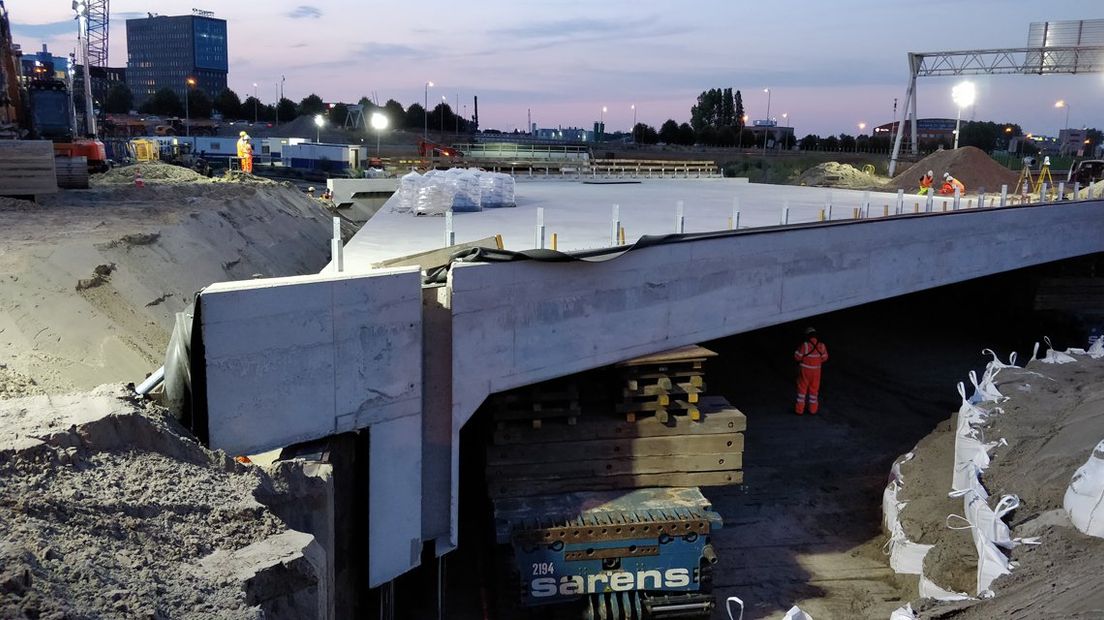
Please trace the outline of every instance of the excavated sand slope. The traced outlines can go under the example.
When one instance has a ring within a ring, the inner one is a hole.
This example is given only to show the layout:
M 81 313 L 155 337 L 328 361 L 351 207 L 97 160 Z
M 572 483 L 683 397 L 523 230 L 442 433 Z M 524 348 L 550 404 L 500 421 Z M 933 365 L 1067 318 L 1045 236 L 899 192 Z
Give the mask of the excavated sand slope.
M 122 167 L 97 178 L 93 190 L 65 191 L 44 198 L 39 204 L 0 198 L 0 345 L 0 399 L 27 394 L 52 393 L 89 388 L 107 382 L 137 382 L 162 364 L 175 313 L 184 310 L 201 288 L 219 281 L 316 273 L 328 263 L 331 217 L 317 201 L 288 186 L 253 177 L 209 180 L 181 167 L 142 164 L 146 188 L 133 187 L 133 173 Z
M 996 386 L 1009 400 L 999 405 L 1004 412 L 991 415 L 983 434 L 988 441 L 1007 440 L 991 451 L 992 463 L 981 477 L 994 502 L 1005 493 L 1019 495 L 1021 506 L 1005 519 L 1011 526 L 1013 537 L 1040 537 L 1042 545 L 1015 547 L 1011 557 L 1019 566 L 992 584 L 997 597 L 976 603 L 937 603 L 925 600 L 912 604 L 920 618 L 949 618 L 972 620 L 995 618 L 1098 618 L 1104 608 L 1104 591 L 1098 587 L 1101 563 L 1104 559 L 1104 540 L 1083 535 L 1073 527 L 1062 507 L 1063 496 L 1075 470 L 1083 464 L 1104 435 L 1104 362 L 1079 355 L 1077 363 L 1055 365 L 1032 362 L 1024 369 L 1002 369 L 996 377 Z M 945 517 L 950 514 L 962 514 L 962 499 L 948 499 L 953 464 L 954 420 L 939 427 L 914 448 L 915 458 L 902 465 L 905 492 L 899 499 L 909 502 L 900 515 L 909 540 L 936 545 L 925 559 L 925 573 L 943 587 L 973 593 L 976 586 L 977 553 L 969 530 L 948 530 Z
M 257 499 L 271 496 L 274 483 L 260 468 L 238 464 L 221 452 L 213 453 L 196 444 L 161 408 L 132 400 L 122 386 L 102 386 L 86 393 L 0 400 L 0 618 L 276 618 L 314 617 L 325 585 L 324 561 L 319 563 L 313 536 L 290 530 Z

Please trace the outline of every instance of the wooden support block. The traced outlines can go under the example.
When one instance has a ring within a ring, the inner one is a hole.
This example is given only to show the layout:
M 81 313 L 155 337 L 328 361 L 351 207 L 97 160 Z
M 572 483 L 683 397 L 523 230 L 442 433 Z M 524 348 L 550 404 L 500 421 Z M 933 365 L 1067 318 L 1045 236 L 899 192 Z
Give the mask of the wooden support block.
M 746 418 L 740 411 L 730 406 L 721 396 L 704 396 L 697 406 L 701 417 L 700 421 L 693 421 L 687 416 L 673 416 L 670 421 L 674 424 L 664 424 L 652 416 L 640 416 L 635 412 L 626 412 L 623 419 L 592 413 L 580 416 L 575 426 L 561 425 L 548 425 L 538 431 L 524 426 L 499 423 L 494 434 L 494 445 L 526 444 L 544 442 L 578 441 L 582 438 L 589 439 L 607 439 L 675 436 L 740 432 L 746 429 Z
M 565 481 L 549 480 L 523 480 L 498 482 L 488 485 L 488 492 L 492 499 L 564 492 L 655 487 L 700 487 L 736 485 L 743 483 L 743 471 L 728 471 L 726 472 L 706 472 L 684 473 L 652 474 L 595 477 L 588 480 L 569 480 Z
M 720 434 L 612 439 L 587 439 L 579 433 L 579 440 L 566 442 L 541 442 L 529 444 L 489 446 L 487 450 L 487 465 L 505 466 L 528 463 L 553 463 L 569 460 L 603 459 L 624 457 L 665 456 L 692 454 L 709 454 L 742 453 L 744 446 L 744 437 L 742 433 L 725 433 Z

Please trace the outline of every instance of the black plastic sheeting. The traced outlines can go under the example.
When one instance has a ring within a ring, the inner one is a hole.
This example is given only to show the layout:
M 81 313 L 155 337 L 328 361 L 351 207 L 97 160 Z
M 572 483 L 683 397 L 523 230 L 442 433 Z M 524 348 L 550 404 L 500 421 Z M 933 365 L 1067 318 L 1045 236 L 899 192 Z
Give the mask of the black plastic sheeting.
M 782 226 L 758 227 L 752 230 L 731 230 L 701 233 L 692 233 L 642 236 L 633 245 L 592 249 L 567 253 L 548 249 L 539 249 L 520 251 L 499 250 L 479 247 L 462 250 L 451 257 L 449 265 L 439 267 L 427 273 L 424 284 L 429 285 L 446 284 L 448 271 L 453 263 L 536 261 L 553 263 L 572 262 L 602 262 L 615 259 L 627 253 L 653 247 L 695 241 L 726 238 L 743 235 L 765 233 L 798 228 L 818 227 L 825 224 L 814 223 Z M 831 225 L 845 224 L 845 222 L 836 222 Z

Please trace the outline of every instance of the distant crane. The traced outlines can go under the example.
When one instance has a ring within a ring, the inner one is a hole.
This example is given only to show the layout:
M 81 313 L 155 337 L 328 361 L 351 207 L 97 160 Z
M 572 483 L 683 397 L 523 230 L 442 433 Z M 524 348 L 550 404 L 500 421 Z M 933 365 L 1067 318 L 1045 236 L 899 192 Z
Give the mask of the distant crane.
M 93 67 L 108 67 L 109 40 L 109 8 L 110 0 L 84 0 L 88 11 L 88 24 L 89 64 Z

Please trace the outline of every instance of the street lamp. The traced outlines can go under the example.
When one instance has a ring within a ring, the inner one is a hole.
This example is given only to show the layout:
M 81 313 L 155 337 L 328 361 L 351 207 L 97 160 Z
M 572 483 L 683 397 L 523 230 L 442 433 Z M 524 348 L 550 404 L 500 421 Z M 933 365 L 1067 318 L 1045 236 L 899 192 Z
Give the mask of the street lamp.
M 186 137 L 190 137 L 190 116 L 189 109 L 190 89 L 196 84 L 196 80 L 191 77 L 186 78 L 185 103 L 186 120 L 185 125 L 186 133 Z
M 766 124 L 764 128 L 763 153 L 766 154 L 767 144 L 767 131 L 770 126 L 770 110 L 771 92 L 769 88 L 764 88 L 764 92 L 768 95 L 767 111 L 766 118 Z
M 257 92 L 258 84 L 253 82 L 254 92 L 254 124 L 258 124 L 258 90 Z
M 325 123 L 325 117 L 321 114 L 317 114 L 314 118 L 314 122 L 316 125 L 316 143 L 320 143 L 320 130 Z
M 379 157 L 380 151 L 380 133 L 388 127 L 389 121 L 387 116 L 377 111 L 378 112 L 373 112 L 370 118 L 370 123 L 373 129 L 375 129 L 377 133 L 377 157 Z
M 76 14 L 78 23 L 78 32 L 84 68 L 83 80 L 85 104 L 85 118 L 86 134 L 90 137 L 95 138 L 97 133 L 94 106 L 91 88 L 91 77 L 89 55 L 89 11 L 88 0 L 73 0 L 72 8 Z
M 1069 129 L 1069 115 L 1070 107 L 1068 103 L 1063 100 L 1058 100 L 1053 107 L 1058 108 L 1066 108 L 1066 116 L 1064 128 Z
M 599 133 L 599 142 L 604 135 L 604 115 L 607 111 L 607 106 L 603 106 L 601 111 L 602 113 L 600 118 Z
M 424 121 L 423 134 L 423 140 L 426 140 L 428 135 L 428 88 L 434 86 L 433 81 L 427 81 L 425 84 L 424 105 L 423 112 Z
M 866 129 L 866 123 L 864 122 L 859 122 L 857 126 L 860 131 L 860 136 L 862 131 Z
M 440 130 L 443 137 L 444 131 L 445 107 L 447 104 L 447 97 L 443 95 L 441 98 L 442 100 L 440 119 L 440 124 L 441 128 Z
M 631 104 L 631 108 L 633 112 L 632 138 L 634 145 L 637 141 L 636 133 L 637 125 L 637 121 L 636 108 L 635 104 Z
M 959 144 L 960 125 L 962 109 L 973 105 L 976 97 L 976 90 L 974 84 L 968 81 L 964 81 L 952 88 L 952 99 L 958 108 L 958 112 L 956 122 L 954 148 L 957 149 Z

